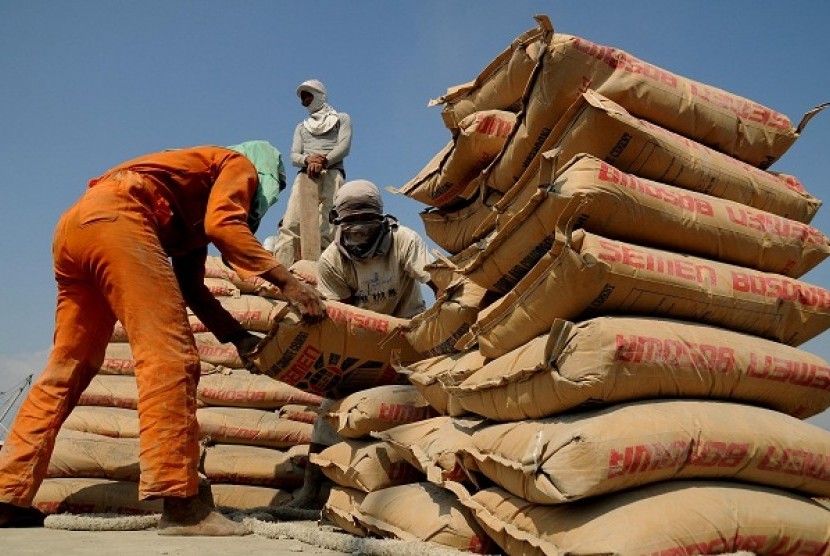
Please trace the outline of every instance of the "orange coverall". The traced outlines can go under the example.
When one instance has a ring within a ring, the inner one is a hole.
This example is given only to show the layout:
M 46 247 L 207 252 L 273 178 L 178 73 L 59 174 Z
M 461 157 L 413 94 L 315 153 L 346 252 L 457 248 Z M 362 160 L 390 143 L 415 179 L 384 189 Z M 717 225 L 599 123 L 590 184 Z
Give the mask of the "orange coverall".
M 58 291 L 54 340 L 48 364 L 22 404 L 0 454 L 0 501 L 20 506 L 29 506 L 45 475 L 59 429 L 99 369 L 117 318 L 124 325 L 136 363 L 140 433 L 140 498 L 193 496 L 198 492 L 198 430 L 195 393 L 200 373 L 199 359 L 186 312 L 186 303 L 223 343 L 244 330 L 207 290 L 203 281 L 208 242 L 212 242 L 242 278 L 256 276 L 279 264 L 260 244 L 248 228 L 247 215 L 258 184 L 256 169 L 244 155 L 222 147 L 198 147 L 146 155 L 120 165 L 93 181 L 78 202 L 61 217 L 54 234 L 53 257 Z

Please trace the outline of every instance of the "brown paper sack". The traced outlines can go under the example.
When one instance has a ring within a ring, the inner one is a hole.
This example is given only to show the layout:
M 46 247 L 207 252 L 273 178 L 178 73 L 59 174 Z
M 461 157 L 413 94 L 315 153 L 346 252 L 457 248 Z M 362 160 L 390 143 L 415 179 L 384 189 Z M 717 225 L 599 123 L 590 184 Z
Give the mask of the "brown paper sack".
M 63 430 L 83 432 L 107 436 L 115 438 L 139 438 L 139 423 L 137 410 L 111 407 L 85 406 L 76 406 L 68 416 L 62 426 Z
M 201 377 L 197 389 L 197 398 L 206 405 L 256 408 L 263 409 L 276 409 L 288 404 L 319 405 L 322 400 L 321 396 L 305 392 L 282 382 L 263 375 L 256 375 L 244 370 L 236 370 L 223 373 L 217 373 Z
M 355 516 L 358 507 L 365 497 L 367 493 L 357 489 L 333 485 L 330 490 L 328 498 L 322 510 L 322 516 L 332 522 L 336 526 L 348 533 L 360 537 L 364 537 L 368 536 L 368 532 L 357 520 Z
M 439 247 L 452 254 L 460 253 L 487 235 L 487 232 L 495 227 L 496 214 L 492 211 L 492 207 L 503 195 L 497 191 L 483 196 L 477 196 L 462 206 L 455 206 L 444 209 L 427 209 L 419 214 L 428 237 L 434 241 Z
M 478 112 L 465 118 L 460 122 L 457 136 L 431 160 L 422 171 L 398 190 L 392 192 L 403 194 L 419 202 L 436 207 L 452 204 L 480 172 L 502 149 L 516 122 L 516 113 L 495 110 Z
M 447 104 L 442 114 L 446 126 L 451 129 L 456 129 L 462 120 L 477 111 L 495 109 L 517 111 L 521 108 L 521 101 L 531 75 L 538 63 L 541 54 L 554 31 L 547 16 L 537 16 L 538 27 L 530 30 L 519 36 L 482 71 L 473 81 L 450 88 L 446 94 L 429 102 L 431 106 L 442 104 Z
M 393 384 L 402 381 L 392 365 L 392 361 L 404 363 L 418 360 L 422 357 L 413 349 L 403 334 L 410 321 L 332 301 L 326 301 L 326 318 L 316 325 L 303 322 L 296 313 L 285 308 L 278 316 L 271 330 L 252 356 L 253 363 L 266 375 L 311 393 L 337 398 L 352 392 L 382 384 Z
M 120 375 L 99 375 L 93 377 L 89 385 L 82 393 L 77 404 L 81 406 L 96 406 L 117 407 L 131 409 L 137 409 L 138 399 L 138 391 L 135 377 Z
M 345 438 L 368 438 L 372 432 L 382 431 L 396 426 L 421 420 L 434 416 L 435 412 L 413 385 L 385 385 L 356 392 L 343 399 L 334 401 L 320 417 L 326 420 L 339 435 Z
M 820 108 L 807 113 L 796 130 L 788 117 L 758 103 L 712 86 L 685 78 L 641 60 L 622 50 L 596 44 L 583 38 L 562 34 L 555 34 L 549 39 L 532 73 L 522 72 L 516 76 L 527 83 L 523 96 L 523 111 L 512 147 L 518 148 L 512 156 L 518 163 L 530 156 L 526 151 L 534 144 L 544 140 L 544 133 L 549 131 L 576 97 L 588 86 L 623 106 L 633 114 L 757 167 L 766 168 L 782 156 L 792 145 L 805 125 Z M 445 121 L 457 121 L 471 108 L 481 110 L 480 105 L 498 109 L 500 104 L 472 85 L 445 97 Z M 500 102 L 516 102 L 521 97 L 514 97 Z
M 430 483 L 415 483 L 392 487 L 369 493 L 360 505 L 357 516 L 358 521 L 371 531 L 382 536 L 396 538 L 407 541 L 420 541 L 434 543 L 469 552 L 487 554 L 492 553 L 496 548 L 466 508 L 460 504 L 454 494 Z
M 681 397 L 731 400 L 766 407 L 804 420 L 830 407 L 830 365 L 824 359 L 803 350 L 753 336 L 704 325 L 665 319 L 626 317 L 596 317 L 576 324 L 557 319 L 549 332 L 490 362 L 457 386 L 447 388 L 457 403 L 468 411 L 499 421 L 541 418 L 577 408 L 642 399 Z
M 438 413 L 455 417 L 461 416 L 468 413 L 447 389 L 451 386 L 457 386 L 474 373 L 483 367 L 488 360 L 477 350 L 471 350 L 467 352 L 438 356 L 398 368 L 399 372 L 407 377 L 411 384 L 416 387 L 421 394 Z
M 275 413 L 256 409 L 212 407 L 198 408 L 196 413 L 201 437 L 209 437 L 212 442 L 281 448 L 288 448 L 297 444 L 307 444 L 311 442 L 311 424 L 279 418 Z
M 370 492 L 396 485 L 405 484 L 420 480 L 422 476 L 407 460 L 385 442 L 371 441 L 347 440 L 328 447 L 316 454 L 310 454 L 309 461 L 319 467 L 323 474 L 339 486 Z
M 435 301 L 432 307 L 412 318 L 409 330 L 404 334 L 414 349 L 424 357 L 429 357 L 456 352 L 455 344 L 468 330 L 475 321 L 479 311 L 483 304 L 486 290 L 463 276 L 458 276 Z
M 810 496 L 827 496 L 830 492 L 830 432 L 818 427 L 768 409 L 725 402 L 688 400 L 661 400 L 618 405 L 599 411 L 570 414 L 541 420 L 499 424 L 475 431 L 467 451 L 474 458 L 478 470 L 510 493 L 537 504 L 558 504 L 673 479 L 728 479 L 797 491 Z
M 104 359 L 99 370 L 99 374 L 104 375 L 124 375 L 135 376 L 136 361 L 133 357 L 129 343 L 117 341 L 112 341 L 106 346 Z M 200 359 L 200 371 L 202 375 L 210 374 L 216 371 L 216 365 Z
M 780 216 L 808 224 L 821 205 L 821 201 L 809 194 L 796 178 L 764 171 L 630 114 L 621 106 L 589 89 L 569 109 L 540 151 L 555 147 L 559 152 L 559 164 L 563 165 L 579 153 L 591 154 L 625 172 L 644 178 L 733 201 Z M 504 182 L 504 187 L 512 187 L 512 182 Z M 488 182 L 491 187 L 497 184 Z
M 138 482 L 140 476 L 139 459 L 139 442 L 137 438 L 116 438 L 100 435 L 63 429 L 57 436 L 47 471 L 47 478 L 83 477 Z
M 509 293 L 479 313 L 478 321 L 471 329 L 468 338 L 475 336 L 483 355 L 494 358 L 502 355 L 550 329 L 555 319 L 575 319 L 614 313 L 645 314 L 701 322 L 756 335 L 797 346 L 825 331 L 830 325 L 830 290 L 783 276 L 611 240 L 577 229 L 569 239 L 558 238 L 553 247 Z
M 49 478 L 44 480 L 36 494 L 32 503 L 35 508 L 46 514 L 67 513 L 81 514 L 96 513 L 108 513 L 126 515 L 148 515 L 162 512 L 163 499 L 138 500 L 138 483 L 129 481 L 116 481 L 94 478 Z
M 220 297 L 216 299 L 247 331 L 268 332 L 276 316 L 285 306 L 284 302 L 268 299 L 255 295 L 242 295 L 238 298 L 228 297 Z M 197 326 L 193 331 L 207 331 L 206 327 L 194 317 L 191 321 L 191 327 Z M 199 324 L 194 324 L 194 320 Z
M 455 419 L 444 415 L 393 428 L 371 435 L 385 442 L 402 457 L 425 476 L 430 483 L 441 484 L 446 480 L 465 482 L 471 479 L 469 473 L 477 471 L 475 459 L 468 455 L 474 447 L 472 443 L 472 434 L 482 427 L 482 419 Z
M 509 555 L 542 556 L 605 554 L 644 554 L 655 555 L 694 554 L 720 554 L 746 551 L 756 554 L 825 554 L 830 543 L 830 533 L 827 526 L 830 512 L 811 499 L 781 490 L 735 483 L 708 481 L 672 481 L 593 500 L 557 506 L 536 505 L 495 487 L 485 489 L 460 501 L 473 511 L 476 519 L 496 543 Z
M 688 254 L 797 278 L 830 256 L 830 239 L 814 227 L 732 202 L 643 179 L 625 173 L 590 155 L 580 154 L 565 165 L 549 187 L 537 189 L 528 203 L 498 227 L 481 252 L 461 269 L 471 280 L 495 292 L 506 293 L 523 277 L 552 245 L 557 228 L 577 227 L 612 238 Z
M 302 485 L 305 472 L 289 451 L 257 446 L 217 444 L 205 448 L 201 469 L 214 485 L 223 484 L 255 485 L 288 489 L 298 488 Z

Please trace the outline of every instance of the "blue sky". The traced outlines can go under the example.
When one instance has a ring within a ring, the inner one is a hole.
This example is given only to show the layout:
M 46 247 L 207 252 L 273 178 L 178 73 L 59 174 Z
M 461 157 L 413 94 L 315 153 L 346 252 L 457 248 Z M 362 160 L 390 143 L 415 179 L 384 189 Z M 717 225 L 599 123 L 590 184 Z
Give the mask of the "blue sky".
M 534 26 L 533 14 L 547 13 L 557 30 L 619 48 L 676 73 L 740 94 L 788 115 L 796 123 L 808 109 L 830 99 L 830 44 L 826 39 L 830 4 L 818 1 L 732 0 L 728 2 L 651 0 L 624 3 L 509 0 L 328 1 L 110 0 L 45 1 L 0 0 L 0 249 L 5 263 L 0 279 L 0 393 L 42 366 L 51 343 L 55 290 L 51 267 L 51 236 L 58 217 L 82 194 L 88 180 L 123 160 L 162 149 L 205 144 L 233 144 L 249 139 L 267 139 L 287 154 L 294 126 L 305 114 L 294 93 L 297 83 L 313 77 L 328 85 L 330 105 L 353 116 L 354 142 L 347 163 L 348 178 L 369 178 L 381 187 L 406 183 L 450 139 L 437 107 L 427 108 L 427 101 L 474 77 L 519 34 Z M 830 203 L 826 164 L 830 151 L 830 110 L 812 120 L 798 141 L 771 169 L 796 175 L 812 194 Z M 387 208 L 407 225 L 422 232 L 419 202 L 386 194 Z M 288 199 L 286 194 L 265 218 L 260 230 L 261 240 L 274 231 Z M 801 347 L 830 360 L 830 333 L 825 333 Z M 825 262 L 802 279 L 830 289 L 830 262 Z M 812 224 L 830 234 L 830 208 L 822 208 Z M 830 412 L 810 420 L 830 430 Z

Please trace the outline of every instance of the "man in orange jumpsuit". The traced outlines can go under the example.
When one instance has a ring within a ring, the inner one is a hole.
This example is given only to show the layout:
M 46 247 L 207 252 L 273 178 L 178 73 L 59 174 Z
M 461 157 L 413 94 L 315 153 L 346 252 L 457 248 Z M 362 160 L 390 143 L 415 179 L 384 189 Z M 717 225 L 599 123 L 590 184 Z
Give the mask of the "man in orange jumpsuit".
M 53 245 L 54 269 L 58 288 L 54 342 L 47 366 L 22 404 L 0 454 L 0 527 L 36 526 L 44 517 L 30 505 L 45 475 L 58 431 L 101 365 L 116 319 L 125 327 L 136 364 L 140 434 L 140 499 L 163 498 L 163 511 L 158 533 L 177 535 L 244 535 L 243 527 L 216 512 L 209 498 L 200 495 L 198 472 L 199 438 L 195 412 L 200 363 L 186 312 L 186 305 L 223 342 L 233 342 L 243 356 L 258 342 L 219 303 L 203 284 L 208 245 L 211 241 L 242 278 L 258 276 L 278 286 L 288 301 L 311 321 L 324 317 L 324 304 L 315 289 L 298 281 L 261 246 L 252 232 L 285 183 L 280 153 L 265 141 L 255 141 L 228 148 L 209 146 L 159 152 L 125 162 L 92 181 L 79 201 L 62 216 L 56 228 Z

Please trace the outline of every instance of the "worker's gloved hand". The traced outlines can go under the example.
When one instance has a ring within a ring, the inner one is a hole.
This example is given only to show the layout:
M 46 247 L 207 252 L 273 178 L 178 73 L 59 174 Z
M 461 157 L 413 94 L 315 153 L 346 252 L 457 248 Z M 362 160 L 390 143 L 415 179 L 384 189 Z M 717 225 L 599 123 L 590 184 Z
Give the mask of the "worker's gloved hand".
M 244 334 L 240 334 L 238 337 L 231 340 L 234 345 L 241 360 L 246 369 L 252 373 L 257 374 L 261 374 L 261 370 L 255 365 L 251 359 L 252 354 L 258 345 L 261 339 L 255 335 L 245 332 Z
M 291 306 L 298 311 L 306 322 L 313 323 L 321 322 L 325 315 L 325 307 L 322 296 L 314 287 L 295 279 L 283 286 L 282 293 Z

